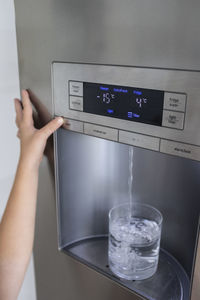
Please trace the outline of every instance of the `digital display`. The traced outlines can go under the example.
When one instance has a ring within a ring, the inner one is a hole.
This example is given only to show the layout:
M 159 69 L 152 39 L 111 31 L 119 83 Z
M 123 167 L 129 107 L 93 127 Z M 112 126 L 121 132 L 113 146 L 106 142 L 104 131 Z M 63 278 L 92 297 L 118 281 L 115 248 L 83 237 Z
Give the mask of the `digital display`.
M 131 87 L 112 85 L 83 82 L 83 111 L 88 113 L 106 116 L 116 118 L 159 126 L 162 126 L 163 102 L 164 102 L 164 91 Z

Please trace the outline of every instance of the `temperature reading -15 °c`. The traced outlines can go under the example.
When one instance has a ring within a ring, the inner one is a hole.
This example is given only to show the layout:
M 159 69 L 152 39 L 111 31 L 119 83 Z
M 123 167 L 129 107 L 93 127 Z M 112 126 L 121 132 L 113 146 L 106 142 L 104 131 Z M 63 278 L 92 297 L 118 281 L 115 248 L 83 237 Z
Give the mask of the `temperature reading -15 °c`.
M 95 115 L 99 115 L 104 116 L 110 118 L 115 118 L 128 121 L 137 122 L 158 126 L 162 126 L 163 105 L 164 101 L 164 91 L 158 90 L 147 89 L 139 87 L 134 87 L 101 83 L 83 82 L 83 112 L 89 113 Z M 111 119 L 108 120 L 111 122 Z
M 108 93 L 103 93 L 102 96 L 97 96 L 97 98 L 102 99 L 102 102 L 108 104 L 115 98 L 115 95 L 111 93 L 107 92 Z
M 142 108 L 144 104 L 148 103 L 147 102 L 147 99 L 145 98 L 136 98 L 136 103 L 138 104 L 139 108 Z

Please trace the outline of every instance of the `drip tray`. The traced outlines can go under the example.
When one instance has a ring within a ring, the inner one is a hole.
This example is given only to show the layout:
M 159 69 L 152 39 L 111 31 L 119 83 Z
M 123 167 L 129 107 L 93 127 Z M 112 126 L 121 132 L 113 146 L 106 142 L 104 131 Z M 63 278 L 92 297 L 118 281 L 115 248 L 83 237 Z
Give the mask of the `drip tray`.
M 139 281 L 130 281 L 119 278 L 113 274 L 109 268 L 108 261 L 108 239 L 106 235 L 102 237 L 95 237 L 89 238 L 76 242 L 65 247 L 62 250 L 66 253 L 101 273 L 112 279 L 121 285 L 133 291 L 149 300 L 189 300 L 189 292 L 190 286 L 189 279 L 183 268 L 173 256 L 163 249 L 160 252 L 159 262 L 157 272 L 151 278 Z

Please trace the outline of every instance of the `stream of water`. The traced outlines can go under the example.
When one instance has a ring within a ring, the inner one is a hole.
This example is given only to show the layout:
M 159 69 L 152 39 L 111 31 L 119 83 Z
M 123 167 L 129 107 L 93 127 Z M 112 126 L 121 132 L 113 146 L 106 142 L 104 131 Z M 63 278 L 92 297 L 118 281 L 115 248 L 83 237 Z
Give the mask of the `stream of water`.
M 129 195 L 130 211 L 131 215 L 130 216 L 131 218 L 133 207 L 133 147 L 131 146 L 129 146 L 129 176 L 128 183 L 129 191 Z

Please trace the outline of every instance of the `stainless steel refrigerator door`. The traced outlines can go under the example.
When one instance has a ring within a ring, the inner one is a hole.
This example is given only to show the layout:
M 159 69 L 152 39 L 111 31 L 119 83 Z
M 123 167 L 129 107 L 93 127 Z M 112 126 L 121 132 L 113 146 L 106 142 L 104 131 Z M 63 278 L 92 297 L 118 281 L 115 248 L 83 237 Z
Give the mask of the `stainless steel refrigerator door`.
M 51 76 L 50 71 L 52 61 L 89 62 L 108 64 L 143 66 L 151 67 L 200 70 L 200 44 L 198 38 L 200 34 L 199 18 L 200 2 L 196 0 L 189 1 L 185 0 L 166 1 L 154 0 L 147 1 L 115 0 L 83 0 L 15 0 L 18 50 L 19 60 L 20 82 L 22 88 L 30 88 L 51 112 Z M 64 299 L 77 300 L 99 299 L 136 300 L 140 298 L 101 275 L 58 251 L 57 246 L 56 212 L 53 180 L 46 159 L 41 166 L 34 254 L 36 275 L 37 294 L 38 300 L 47 300 Z M 182 161 L 179 165 L 176 174 L 172 174 L 170 181 L 171 193 L 178 197 L 199 199 L 200 194 L 199 185 L 200 172 L 199 165 Z M 145 191 L 139 183 L 140 176 L 151 176 L 150 168 L 156 165 L 158 159 L 151 156 L 146 150 L 137 156 L 143 158 L 147 165 L 137 171 L 138 182 L 136 193 L 146 197 Z M 168 182 L 164 170 L 170 168 L 163 157 L 161 175 L 156 180 L 160 190 Z M 193 182 L 192 186 L 187 186 L 183 178 L 183 174 L 190 174 L 190 183 Z M 155 196 L 155 186 L 148 185 L 148 196 Z M 180 179 L 177 186 L 177 175 Z M 169 163 L 173 166 L 174 160 Z M 157 196 L 161 195 L 156 190 Z M 121 192 L 124 193 L 123 186 Z

